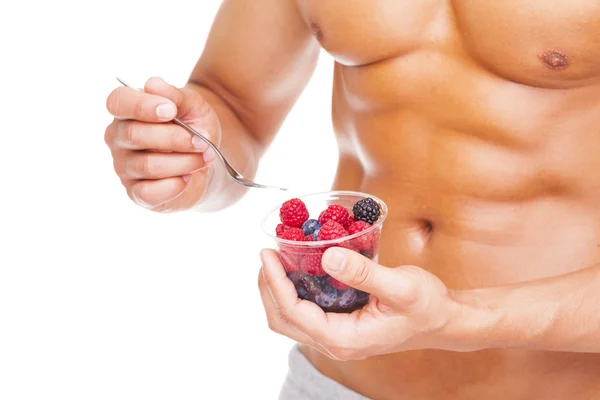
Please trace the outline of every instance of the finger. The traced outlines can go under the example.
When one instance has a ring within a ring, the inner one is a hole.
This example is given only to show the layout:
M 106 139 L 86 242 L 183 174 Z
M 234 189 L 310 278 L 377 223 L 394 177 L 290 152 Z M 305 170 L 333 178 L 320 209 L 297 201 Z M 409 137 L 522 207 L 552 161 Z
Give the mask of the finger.
M 153 150 L 175 152 L 203 152 L 207 150 L 208 146 L 205 142 L 188 132 L 180 126 L 173 124 L 160 124 L 135 121 L 118 121 L 113 129 L 115 130 L 114 137 L 109 136 L 112 146 L 130 150 Z M 205 132 L 200 132 L 206 137 L 210 140 L 209 134 Z
M 261 268 L 259 272 L 258 283 L 261 298 L 266 314 L 268 325 L 271 330 L 275 332 L 283 335 L 299 343 L 310 345 L 314 345 L 314 342 L 304 334 L 299 331 L 293 326 L 279 313 L 279 309 L 272 296 L 265 281 L 263 269 Z
M 322 344 L 326 344 L 327 340 L 326 333 L 330 331 L 327 316 L 320 307 L 313 303 L 306 300 L 299 299 L 293 283 L 288 278 L 277 254 L 272 250 L 262 250 L 261 255 L 266 283 L 275 302 L 278 305 L 280 313 L 284 319 L 288 320 L 301 331 L 305 333 L 315 341 Z
M 190 175 L 180 177 L 175 177 L 158 180 L 145 180 L 133 182 L 126 186 L 129 197 L 137 204 L 143 207 L 151 209 L 158 207 L 179 197 L 189 186 L 189 181 Z
M 161 96 L 170 99 L 175 104 L 178 109 L 184 105 L 185 101 L 185 96 L 181 89 L 169 84 L 163 79 L 159 77 L 150 77 L 146 82 L 144 89 L 145 92 Z
M 177 105 L 179 118 L 186 120 L 195 124 L 205 124 L 207 127 L 205 131 L 201 132 L 204 136 L 204 132 L 209 131 L 211 141 L 214 145 L 219 146 L 221 141 L 220 127 L 218 117 L 208 102 L 207 103 L 198 91 L 189 87 L 185 87 L 181 89 L 169 84 L 160 78 L 150 78 L 146 83 L 144 90 L 148 93 L 163 96 L 173 101 Z M 206 162 L 210 163 L 218 157 L 212 149 L 207 147 L 204 156 Z M 202 149 L 205 146 L 198 137 L 193 139 Z
M 109 112 L 118 119 L 130 119 L 148 122 L 164 122 L 172 120 L 177 114 L 177 108 L 172 100 L 153 94 L 149 94 L 126 87 L 119 87 L 112 92 L 107 99 L 106 105 Z
M 350 286 L 374 295 L 380 300 L 389 305 L 402 308 L 409 307 L 417 298 L 417 283 L 413 274 L 407 273 L 401 268 L 388 268 L 380 265 L 354 251 L 338 247 L 334 247 L 327 250 L 322 259 L 322 265 L 325 271 L 334 278 Z
M 157 77 L 149 78 L 145 85 L 145 92 L 161 96 L 169 99 L 174 102 L 178 110 L 178 114 L 182 117 L 192 114 L 197 117 L 203 117 L 208 115 L 211 109 L 209 105 L 198 92 L 190 88 L 178 88 L 168 83 L 161 78 Z
M 264 270 L 262 267 L 259 273 L 259 288 L 270 329 L 276 332 L 286 336 L 295 341 L 310 346 L 330 358 L 335 359 L 337 358 L 327 349 L 321 344 L 315 341 L 309 336 L 302 332 L 288 321 L 283 318 L 279 311 L 279 307 L 276 303 L 269 289 L 264 276 Z
M 115 169 L 119 177 L 123 179 L 139 180 L 142 179 L 161 179 L 189 174 L 201 170 L 205 165 L 202 154 L 184 153 L 168 153 L 148 152 L 144 151 L 140 152 L 129 152 L 115 157 Z

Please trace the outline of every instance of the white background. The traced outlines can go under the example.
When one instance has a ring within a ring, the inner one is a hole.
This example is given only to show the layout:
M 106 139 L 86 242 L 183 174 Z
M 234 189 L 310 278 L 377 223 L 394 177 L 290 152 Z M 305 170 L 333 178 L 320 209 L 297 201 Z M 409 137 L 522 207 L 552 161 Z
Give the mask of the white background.
M 293 342 L 268 330 L 256 283 L 260 248 L 273 246 L 258 225 L 263 214 L 289 195 L 254 191 L 232 208 L 215 214 L 184 213 L 161 215 L 136 207 L 127 197 L 112 169 L 112 158 L 102 138 L 111 118 L 105 108 L 106 96 L 117 86 L 116 75 L 140 87 L 150 76 L 159 76 L 176 85 L 183 85 L 200 54 L 220 0 L 123 1 L 62 1 L 4 1 L 0 13 L 0 94 L 1 140 L 0 343 L 0 400 L 29 399 L 275 399 L 287 370 L 287 353 Z M 289 185 L 299 194 L 327 190 L 332 182 L 337 157 L 330 119 L 332 59 L 323 53 L 315 74 L 261 165 L 257 181 Z

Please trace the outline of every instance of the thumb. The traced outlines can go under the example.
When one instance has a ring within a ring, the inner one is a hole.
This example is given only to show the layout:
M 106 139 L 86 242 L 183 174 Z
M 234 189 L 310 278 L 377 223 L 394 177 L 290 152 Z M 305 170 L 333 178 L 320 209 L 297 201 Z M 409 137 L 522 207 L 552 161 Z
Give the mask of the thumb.
M 412 273 L 410 267 L 389 268 L 378 264 L 354 251 L 338 247 L 334 247 L 327 250 L 322 259 L 322 265 L 325 271 L 334 278 L 347 285 L 374 295 L 382 302 L 394 309 L 409 311 L 419 298 L 419 279 L 417 274 Z

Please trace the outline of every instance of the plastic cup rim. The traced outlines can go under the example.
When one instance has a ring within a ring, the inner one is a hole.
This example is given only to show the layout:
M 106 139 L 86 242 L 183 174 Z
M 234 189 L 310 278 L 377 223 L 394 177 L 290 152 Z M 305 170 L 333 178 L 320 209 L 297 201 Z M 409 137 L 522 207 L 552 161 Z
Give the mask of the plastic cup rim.
M 277 242 L 292 246 L 309 248 L 314 247 L 322 247 L 326 245 L 333 245 L 341 243 L 366 235 L 380 227 L 386 219 L 388 212 L 387 204 L 379 198 L 373 195 L 356 191 L 326 191 L 324 192 L 313 193 L 297 197 L 295 197 L 301 200 L 306 198 L 326 195 L 349 196 L 355 196 L 365 198 L 371 198 L 379 204 L 380 208 L 380 217 L 374 224 L 365 230 L 351 235 L 336 239 L 321 241 L 309 241 L 305 242 L 295 241 L 280 238 L 268 231 L 266 226 L 267 220 L 274 212 L 278 211 L 283 203 L 280 204 L 273 208 L 262 218 L 261 225 L 263 232 L 273 239 Z

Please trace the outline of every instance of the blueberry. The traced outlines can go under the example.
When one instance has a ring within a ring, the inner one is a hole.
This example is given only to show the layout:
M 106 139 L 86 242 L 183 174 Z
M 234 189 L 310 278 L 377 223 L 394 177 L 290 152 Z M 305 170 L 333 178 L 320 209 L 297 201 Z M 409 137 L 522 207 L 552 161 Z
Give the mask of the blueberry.
M 340 307 L 344 308 L 348 308 L 352 306 L 355 302 L 358 295 L 357 291 L 356 290 L 352 288 L 347 288 L 343 293 L 340 299 L 339 303 Z
M 313 219 L 307 219 L 302 226 L 302 230 L 304 235 L 307 236 L 305 235 L 313 234 L 318 228 L 319 230 L 321 226 L 320 224 L 317 220 Z
M 313 237 L 314 241 L 318 241 L 318 234 L 320 230 L 320 227 L 313 232 Z
M 330 307 L 334 304 L 337 299 L 338 295 L 338 291 L 334 288 L 327 286 L 322 288 L 321 293 L 315 296 L 315 300 L 318 305 L 325 308 Z
M 318 289 L 315 284 L 308 276 L 304 275 L 305 276 L 299 275 L 294 282 L 295 287 L 299 298 L 307 300 L 312 300 L 314 297 L 314 292 Z
M 312 292 L 319 291 L 319 289 L 316 284 L 312 281 L 308 275 L 304 275 L 299 277 L 296 282 L 296 287 L 298 288 L 299 287 L 303 288 L 306 292 L 310 293 Z
M 369 293 L 359 290 L 357 290 L 357 295 L 356 302 L 362 303 L 363 301 L 366 305 L 367 301 L 368 303 Z
M 293 282 L 295 283 L 298 278 L 297 273 L 295 272 L 286 272 L 287 277 Z
M 328 276 L 326 275 L 322 276 L 312 276 L 310 277 L 313 282 L 320 288 L 324 288 L 324 287 L 328 286 Z
M 296 286 L 296 288 L 297 294 L 300 299 L 305 299 L 308 297 L 308 293 L 306 289 L 304 287 L 300 286 Z
M 360 250 L 360 253 L 364 256 L 370 259 L 372 259 L 374 258 L 374 254 L 373 254 L 371 249 L 367 250 Z

